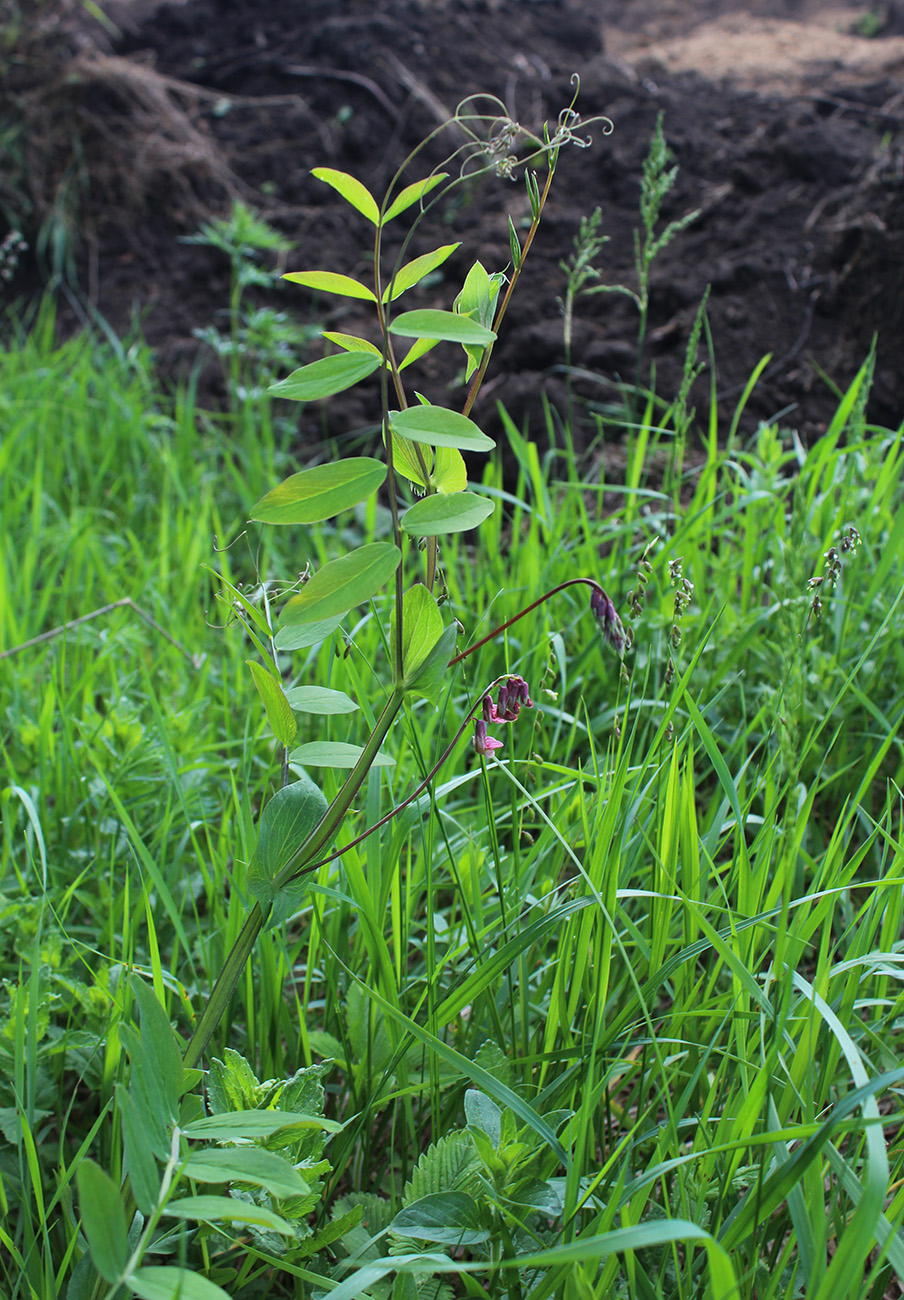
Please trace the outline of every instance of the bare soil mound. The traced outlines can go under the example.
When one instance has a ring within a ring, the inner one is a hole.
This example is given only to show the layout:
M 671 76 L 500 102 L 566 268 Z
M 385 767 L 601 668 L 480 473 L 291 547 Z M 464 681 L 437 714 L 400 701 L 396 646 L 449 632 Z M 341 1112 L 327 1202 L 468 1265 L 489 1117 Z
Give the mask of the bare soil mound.
M 348 0 L 185 0 L 156 7 L 124 3 L 116 14 L 125 32 L 111 53 L 162 79 L 192 125 L 228 166 L 230 177 L 180 157 L 181 189 L 159 164 L 138 199 L 125 183 L 117 203 L 108 185 L 88 196 L 90 271 L 83 276 L 100 311 L 117 329 L 126 326 L 136 303 L 165 369 L 184 372 L 198 351 L 192 330 L 211 322 L 227 301 L 228 269 L 216 253 L 179 243 L 198 221 L 186 192 L 225 213 L 232 187 L 297 244 L 289 265 L 366 274 L 367 238 L 347 206 L 310 174 L 317 164 L 349 170 L 379 193 L 404 155 L 469 93 L 491 92 L 533 130 L 571 100 L 570 76 L 581 75 L 581 115 L 608 115 L 615 131 L 586 150 L 564 153 L 551 202 L 499 345 L 479 416 L 490 426 L 497 397 L 519 418 L 539 419 L 539 393 L 563 404 L 562 269 L 582 217 L 600 207 L 608 242 L 598 259 L 606 282 L 631 284 L 642 163 L 660 110 L 680 174 L 664 215 L 671 220 L 698 208 L 701 214 L 654 266 L 648 355 L 662 395 L 677 391 L 691 322 L 708 284 L 720 403 L 729 411 L 759 358 L 772 354 L 750 404 L 749 421 L 778 415 L 810 439 L 822 432 L 837 402 L 822 374 L 844 387 L 880 336 L 872 416 L 894 426 L 904 418 L 904 20 L 901 8 L 839 10 L 803 0 L 738 4 L 730 0 Z M 475 256 L 492 271 L 507 267 L 509 213 L 517 220 L 525 210 L 523 188 L 495 178 L 467 187 L 455 208 L 418 249 L 460 238 L 464 245 L 446 266 L 436 301 L 446 306 Z M 581 396 L 604 404 L 618 379 L 632 380 L 637 315 L 628 298 L 606 294 L 580 301 L 572 352 Z M 129 92 L 109 78 L 92 103 L 108 175 L 119 122 L 129 117 Z M 337 300 L 316 307 L 330 329 L 355 329 L 355 308 Z M 303 316 L 313 310 L 301 290 L 278 295 Z M 452 378 L 435 364 L 427 367 L 427 392 Z M 345 408 L 344 420 L 366 423 L 369 413 L 361 403 Z

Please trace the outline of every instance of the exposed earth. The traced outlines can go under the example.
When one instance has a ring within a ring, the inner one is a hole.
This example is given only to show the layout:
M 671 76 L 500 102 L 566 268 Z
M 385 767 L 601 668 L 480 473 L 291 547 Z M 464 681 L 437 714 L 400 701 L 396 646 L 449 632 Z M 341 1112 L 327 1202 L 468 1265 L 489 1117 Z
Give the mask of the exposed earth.
M 609 117 L 612 134 L 590 126 L 591 148 L 564 150 L 550 202 L 503 331 L 475 417 L 491 429 L 497 398 L 540 433 L 540 393 L 564 406 L 561 260 L 568 257 L 582 217 L 601 209 L 601 231 L 610 237 L 597 259 L 604 283 L 634 286 L 633 251 L 642 165 L 659 111 L 680 173 L 663 214 L 670 221 L 698 208 L 701 214 L 654 263 L 646 367 L 655 364 L 657 392 L 670 399 L 678 389 L 691 325 L 707 284 L 721 417 L 726 423 L 757 361 L 772 354 L 750 401 L 743 428 L 776 417 L 810 441 L 824 430 L 838 402 L 824 376 L 843 389 L 879 336 L 871 416 L 896 428 L 904 411 L 904 4 L 840 9 L 798 0 L 410 0 L 185 0 L 156 7 L 134 1 L 111 10 L 123 35 L 103 52 L 84 55 L 97 137 L 86 142 L 91 174 L 81 280 L 104 318 L 123 331 L 137 304 L 165 372 L 185 374 L 199 353 L 193 330 L 215 321 L 228 300 L 228 264 L 222 254 L 180 242 L 206 212 L 223 215 L 239 196 L 296 243 L 286 269 L 326 268 L 366 278 L 370 227 L 309 170 L 323 165 L 355 173 L 379 196 L 401 159 L 471 92 L 492 92 L 533 132 L 571 102 L 571 74 L 579 73 L 581 118 Z M 509 265 L 508 216 L 520 227 L 528 209 L 523 184 L 491 177 L 463 187 L 453 208 L 418 235 L 413 252 L 461 239 L 440 280 L 409 305 L 448 305 L 476 256 L 492 271 Z M 637 314 L 627 296 L 601 293 L 578 301 L 573 347 L 577 394 L 604 409 L 619 379 L 633 381 Z M 284 286 L 270 300 L 332 330 L 366 331 L 364 305 Z M 133 130 L 117 158 L 118 125 L 152 102 L 141 78 L 173 109 L 172 121 L 157 117 L 158 138 L 142 150 Z M 356 393 L 339 412 L 347 430 L 374 421 L 367 392 Z M 434 395 L 455 376 L 430 354 L 417 385 Z M 458 140 L 450 135 L 419 158 L 410 179 L 425 175 Z M 320 414 L 305 407 L 301 432 L 321 430 Z M 691 399 L 704 405 L 711 377 L 702 375 Z M 215 369 L 206 376 L 215 398 Z

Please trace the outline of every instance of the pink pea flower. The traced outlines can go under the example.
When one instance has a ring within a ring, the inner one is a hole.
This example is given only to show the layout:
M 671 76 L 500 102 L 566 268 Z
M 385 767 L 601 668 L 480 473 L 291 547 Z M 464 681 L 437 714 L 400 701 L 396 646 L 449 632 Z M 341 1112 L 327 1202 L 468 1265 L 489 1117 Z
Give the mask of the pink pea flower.
M 474 748 L 477 754 L 484 755 L 503 747 L 501 741 L 487 735 L 486 722 L 482 719 L 477 719 L 475 723 L 475 732 L 473 740 Z

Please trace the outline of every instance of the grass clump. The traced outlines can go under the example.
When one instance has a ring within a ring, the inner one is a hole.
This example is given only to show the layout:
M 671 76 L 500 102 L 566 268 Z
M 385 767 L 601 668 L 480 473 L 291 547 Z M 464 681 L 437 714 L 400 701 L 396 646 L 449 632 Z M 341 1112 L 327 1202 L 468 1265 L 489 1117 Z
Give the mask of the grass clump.
M 902 436 L 866 423 L 869 360 L 844 395 L 825 438 L 808 450 L 790 430 L 762 424 L 749 439 L 711 410 L 699 459 L 674 452 L 690 427 L 686 401 L 630 421 L 624 482 L 579 462 L 551 419 L 545 453 L 504 417 L 514 480 L 493 456 L 480 472 L 480 495 L 498 505 L 475 536 L 452 532 L 420 561 L 442 575 L 440 614 L 466 621 L 473 654 L 430 695 L 407 694 L 385 748 L 394 765 L 369 767 L 334 838 L 342 856 L 313 862 L 303 889 L 268 878 L 280 918 L 240 967 L 211 1034 L 203 1094 L 170 1024 L 189 1037 L 258 900 L 264 817 L 282 798 L 289 746 L 369 744 L 387 696 L 377 685 L 399 636 L 383 592 L 331 631 L 298 632 L 292 653 L 273 643 L 271 614 L 300 567 L 282 529 L 221 549 L 294 464 L 249 418 L 220 427 L 185 394 L 165 399 L 141 344 L 54 343 L 47 317 L 0 356 L 0 507 L 5 525 L 0 570 L 3 1000 L 0 1012 L 0 1285 L 9 1296 L 112 1295 L 124 1276 L 136 1294 L 253 1295 L 591 1297 L 875 1297 L 904 1277 L 904 1153 L 900 1142 L 902 913 Z M 391 527 L 373 498 L 330 520 L 296 526 L 319 572 Z M 594 595 L 602 635 L 587 635 L 587 594 L 570 584 L 549 604 L 536 596 L 602 569 L 613 612 Z M 153 622 L 122 606 L 21 652 L 22 642 L 128 596 Z M 248 689 L 249 631 L 259 663 L 290 705 L 292 736 L 275 686 Z M 473 715 L 505 746 L 469 748 L 457 721 Z M 309 766 L 327 803 L 342 794 L 344 770 Z M 623 665 L 613 652 L 613 617 L 631 633 Z M 219 629 L 211 557 L 225 582 Z M 498 638 L 484 635 L 520 608 Z M 622 509 L 603 508 L 617 486 Z

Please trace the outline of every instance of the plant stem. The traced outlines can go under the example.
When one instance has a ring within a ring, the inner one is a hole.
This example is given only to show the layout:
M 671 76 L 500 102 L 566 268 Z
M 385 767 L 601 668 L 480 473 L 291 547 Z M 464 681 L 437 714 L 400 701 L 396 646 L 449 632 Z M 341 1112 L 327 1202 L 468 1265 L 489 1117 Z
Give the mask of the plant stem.
M 401 707 L 405 695 L 399 686 L 392 692 L 358 761 L 322 819 L 298 848 L 273 882 L 274 889 L 279 889 L 301 874 L 332 838 L 369 772 L 378 751 Z M 193 1068 L 201 1058 L 227 1007 L 267 918 L 257 902 L 251 909 L 215 983 L 209 1000 L 190 1040 L 183 1059 L 186 1068 Z M 294 865 L 301 859 L 301 867 Z

